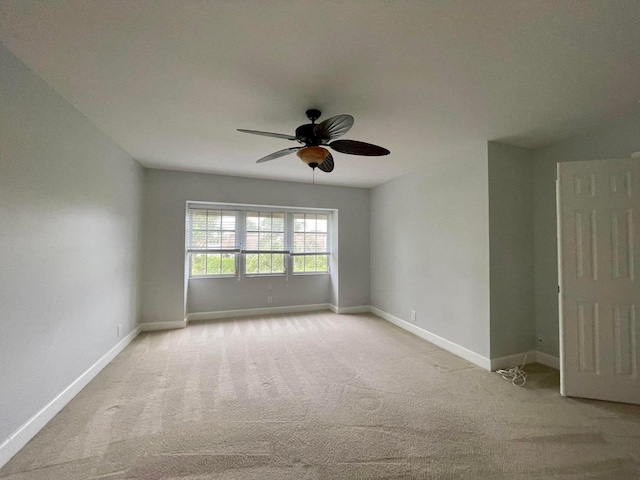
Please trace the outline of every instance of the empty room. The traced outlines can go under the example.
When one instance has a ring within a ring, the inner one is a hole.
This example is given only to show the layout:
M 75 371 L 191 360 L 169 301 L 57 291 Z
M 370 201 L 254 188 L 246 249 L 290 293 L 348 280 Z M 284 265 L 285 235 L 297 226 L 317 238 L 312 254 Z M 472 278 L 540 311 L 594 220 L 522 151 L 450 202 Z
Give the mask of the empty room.
M 299 0 L 188 0 L 84 1 L 0 0 L 0 480 L 78 479 L 640 479 L 640 54 L 640 2 L 636 0 Z

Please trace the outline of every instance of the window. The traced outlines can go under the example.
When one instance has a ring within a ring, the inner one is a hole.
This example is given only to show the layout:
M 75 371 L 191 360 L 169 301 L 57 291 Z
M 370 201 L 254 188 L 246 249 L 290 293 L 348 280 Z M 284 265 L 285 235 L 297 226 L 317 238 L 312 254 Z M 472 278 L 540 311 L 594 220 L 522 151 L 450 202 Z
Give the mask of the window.
M 189 205 L 187 215 L 187 248 L 190 277 L 225 277 L 273 275 L 328 273 L 330 249 L 329 232 L 331 215 L 330 211 L 316 212 L 288 210 L 261 209 L 232 205 L 225 205 L 218 209 L 207 208 L 202 204 Z
M 237 269 L 237 252 L 236 233 L 237 211 L 218 210 L 190 209 L 187 219 L 187 247 L 190 258 L 190 276 L 235 276 Z
M 245 267 L 245 274 L 249 275 L 270 274 L 285 274 L 285 254 L 289 253 L 285 248 L 285 213 L 261 212 L 250 212 L 246 212 L 245 233 Z
M 293 216 L 293 273 L 307 273 L 328 272 L 328 257 L 329 253 L 328 242 L 328 215 L 324 214 L 296 213 Z

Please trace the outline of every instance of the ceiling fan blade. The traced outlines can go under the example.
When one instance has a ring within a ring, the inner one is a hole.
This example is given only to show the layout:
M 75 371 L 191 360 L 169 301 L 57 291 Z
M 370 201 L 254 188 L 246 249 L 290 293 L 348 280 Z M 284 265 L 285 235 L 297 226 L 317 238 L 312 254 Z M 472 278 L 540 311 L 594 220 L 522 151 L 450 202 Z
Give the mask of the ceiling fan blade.
M 284 149 L 273 153 L 264 157 L 263 157 L 256 161 L 256 163 L 261 163 L 276 159 L 291 153 L 304 147 L 292 147 L 290 148 Z
M 236 129 L 240 132 L 253 134 L 258 135 L 266 136 L 291 140 L 296 140 L 296 137 L 294 136 L 283 134 L 276 133 L 266 132 L 252 130 L 240 129 Z
M 337 140 L 327 145 L 339 152 L 348 154 L 368 156 L 379 156 L 388 155 L 390 151 L 382 147 L 363 142 L 348 140 Z
M 321 143 L 325 143 L 341 136 L 351 129 L 355 119 L 350 115 L 339 115 L 331 117 L 315 126 L 315 133 L 318 139 L 320 139 Z
M 334 170 L 334 161 L 332 155 L 329 153 L 321 164 L 319 164 L 317 168 L 323 171 L 328 173 Z

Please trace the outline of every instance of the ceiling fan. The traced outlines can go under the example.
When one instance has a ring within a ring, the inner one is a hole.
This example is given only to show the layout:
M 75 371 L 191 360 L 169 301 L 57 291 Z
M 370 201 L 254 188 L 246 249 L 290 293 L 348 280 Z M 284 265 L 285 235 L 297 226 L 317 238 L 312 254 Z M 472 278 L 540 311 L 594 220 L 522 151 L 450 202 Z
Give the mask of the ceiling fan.
M 238 129 L 240 132 L 279 138 L 298 142 L 303 145 L 283 149 L 261 158 L 255 163 L 261 163 L 276 159 L 296 151 L 298 156 L 302 161 L 313 169 L 317 168 L 327 173 L 334 170 L 334 161 L 332 155 L 325 147 L 329 147 L 338 152 L 355 155 L 372 156 L 379 156 L 388 155 L 390 151 L 382 147 L 363 142 L 348 140 L 334 140 L 345 134 L 353 126 L 354 118 L 350 115 L 339 115 L 329 118 L 318 124 L 314 122 L 321 116 L 321 112 L 316 109 L 306 110 L 306 115 L 312 123 L 299 126 L 295 132 L 295 136 L 283 134 L 242 129 Z

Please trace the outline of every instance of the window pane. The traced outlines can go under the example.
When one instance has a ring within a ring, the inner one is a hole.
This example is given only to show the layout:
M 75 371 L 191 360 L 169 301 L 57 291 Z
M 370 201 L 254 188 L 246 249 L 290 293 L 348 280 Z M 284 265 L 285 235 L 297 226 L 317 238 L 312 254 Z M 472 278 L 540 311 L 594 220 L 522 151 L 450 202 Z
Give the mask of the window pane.
M 188 234 L 189 248 L 206 248 L 210 249 L 231 248 L 236 248 L 236 242 L 235 229 L 237 221 L 237 215 L 235 211 L 205 210 L 190 210 L 190 220 L 186 225 L 192 229 Z
M 327 215 L 317 215 L 317 231 L 320 232 L 327 232 L 328 220 Z
M 294 252 L 298 253 L 299 252 L 303 252 L 304 250 L 304 245 L 305 237 L 303 233 L 295 233 L 294 236 Z
M 236 259 L 234 254 L 222 254 L 222 274 L 229 275 L 235 275 L 236 269 Z
M 259 234 L 256 232 L 249 233 L 249 231 L 246 235 L 246 244 L 245 248 L 249 250 L 257 250 L 259 246 Z
M 271 273 L 271 255 L 269 254 L 259 254 L 259 273 Z
M 245 272 L 248 274 L 257 274 L 258 272 L 258 254 L 247 254 L 245 258 Z
M 259 243 L 259 249 L 264 250 L 270 250 L 272 249 L 271 244 L 271 234 L 269 233 L 265 233 L 261 232 L 260 234 Z
M 206 254 L 191 254 L 191 275 L 202 275 L 206 274 Z
M 232 214 L 232 212 L 223 212 L 222 223 L 221 228 L 228 231 L 231 230 L 231 231 L 235 230 L 236 218 L 235 214 Z
M 192 235 L 192 246 L 198 248 L 202 248 L 206 247 L 207 240 L 207 236 L 206 231 L 194 231 Z
M 273 213 L 272 216 L 272 230 L 278 232 L 284 232 L 284 221 L 285 217 L 284 213 Z
M 271 273 L 282 274 L 285 270 L 285 254 L 247 254 L 245 258 L 246 265 L 245 268 L 245 273 L 249 275 L 256 274 L 273 274 Z
M 257 214 L 256 214 L 252 212 L 248 212 L 246 218 L 246 230 L 249 231 L 257 231 L 258 229 L 258 220 Z
M 245 249 L 250 250 L 281 250 L 285 248 L 284 234 L 285 222 L 285 214 L 276 212 L 248 212 L 246 218 L 246 224 Z M 262 260 L 263 264 L 259 262 L 258 271 L 262 273 L 265 268 L 265 264 L 266 260 Z
M 221 246 L 221 234 L 218 232 L 213 232 L 209 231 L 207 237 L 207 247 L 210 248 L 220 248 Z
M 329 251 L 328 240 L 328 222 L 329 216 L 322 214 L 294 214 L 293 251 L 297 253 L 310 252 L 308 253 L 319 252 Z
M 299 256 L 294 256 L 293 264 L 294 263 L 293 269 L 294 273 L 299 273 L 328 272 L 328 255 L 301 255 Z
M 236 275 L 236 254 L 197 253 L 197 254 L 191 254 L 191 275 L 194 276 L 217 275 Z
M 316 271 L 316 256 L 314 255 L 307 255 L 309 256 L 305 256 L 305 271 L 309 272 L 310 271 Z
M 223 232 L 222 235 L 222 239 L 221 244 L 222 248 L 229 249 L 235 248 L 236 247 L 235 236 L 235 232 Z
M 307 252 L 311 252 L 315 251 L 315 248 L 316 238 L 314 234 L 306 234 L 305 239 L 305 246 L 304 251 Z
M 327 240 L 327 236 L 326 234 L 318 233 L 315 238 L 315 245 L 316 251 L 321 252 L 329 251 L 328 250 Z
M 259 227 L 260 231 L 271 231 L 272 223 L 270 214 L 261 214 L 260 217 Z
M 207 254 L 207 275 L 219 275 L 221 271 L 221 258 L 220 254 Z
M 308 232 L 315 232 L 316 230 L 316 220 L 315 215 L 306 215 L 305 222 L 305 231 Z
M 284 248 L 284 234 L 282 233 L 274 233 L 271 238 L 272 242 L 271 247 L 274 250 L 283 250 Z
M 207 229 L 212 230 L 220 230 L 221 226 L 221 217 L 219 214 L 215 214 L 209 213 L 207 221 Z
M 207 216 L 206 211 L 192 211 L 192 229 L 206 229 L 207 225 Z
M 273 254 L 272 259 L 272 273 L 284 273 L 284 255 L 282 254 Z

